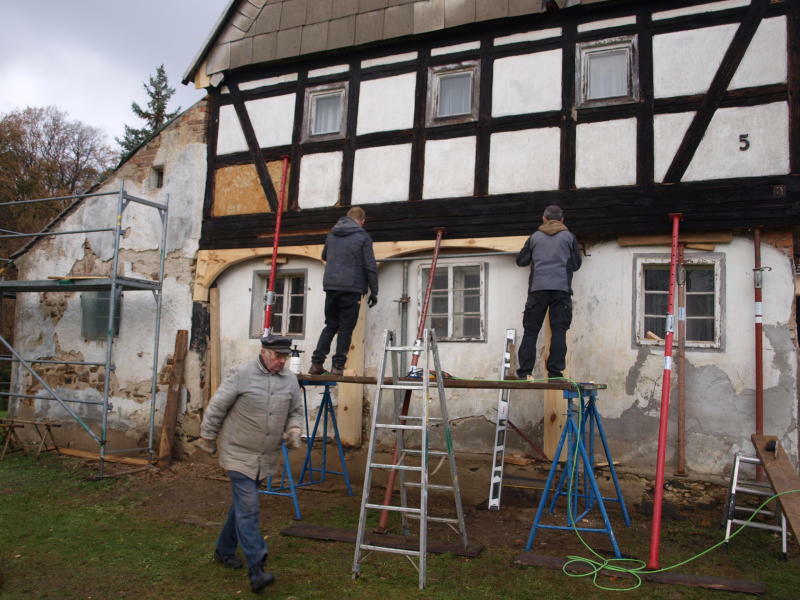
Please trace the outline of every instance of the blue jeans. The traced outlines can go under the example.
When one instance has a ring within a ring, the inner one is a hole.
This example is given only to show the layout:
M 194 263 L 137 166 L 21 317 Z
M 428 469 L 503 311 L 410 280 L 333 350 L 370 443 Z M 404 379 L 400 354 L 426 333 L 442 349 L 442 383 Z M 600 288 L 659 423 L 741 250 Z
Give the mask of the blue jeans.
M 241 545 L 247 563 L 250 568 L 261 566 L 266 559 L 268 552 L 268 547 L 260 531 L 258 481 L 250 478 L 236 471 L 227 471 L 231 483 L 232 503 L 225 523 L 216 543 L 216 550 L 223 556 L 233 556 L 236 552 L 237 544 Z

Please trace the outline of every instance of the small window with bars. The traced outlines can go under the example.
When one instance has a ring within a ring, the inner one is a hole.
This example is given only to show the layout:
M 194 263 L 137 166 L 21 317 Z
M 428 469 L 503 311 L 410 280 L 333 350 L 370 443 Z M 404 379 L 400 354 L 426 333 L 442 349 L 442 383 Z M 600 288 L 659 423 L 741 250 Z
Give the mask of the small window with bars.
M 687 347 L 703 347 L 716 348 L 720 347 L 721 331 L 721 260 L 713 259 L 690 260 L 681 268 L 677 270 L 676 277 L 683 286 L 676 285 L 674 301 L 675 331 L 676 336 L 681 301 L 680 292 L 683 287 L 686 322 L 685 342 Z M 640 262 L 639 294 L 637 325 L 637 342 L 641 344 L 661 344 L 666 335 L 666 320 L 669 290 L 669 263 L 666 258 L 657 262 Z
M 636 36 L 626 36 L 617 38 L 579 43 L 576 55 L 576 102 L 578 107 L 586 107 L 637 102 L 639 98 L 638 79 L 638 62 Z
M 347 86 L 346 82 L 332 84 L 310 88 L 306 90 L 304 129 L 304 141 L 313 141 L 344 138 L 346 127 Z
M 426 326 L 435 330 L 438 339 L 444 341 L 485 341 L 484 315 L 485 281 L 485 266 L 481 264 L 459 265 L 446 265 L 438 264 L 436 270 L 431 289 L 431 295 Z M 430 266 L 420 268 L 420 308 L 424 300 L 424 296 L 430 271 Z
M 306 272 L 279 272 L 275 279 L 275 301 L 273 308 L 271 326 L 273 333 L 295 338 L 302 338 L 304 334 L 306 287 Z M 250 338 L 260 338 L 263 333 L 266 302 L 265 298 L 269 279 L 269 271 L 255 271 L 253 280 L 250 331 Z
M 477 61 L 469 61 L 463 63 L 432 67 L 429 72 L 429 91 L 427 115 L 427 126 L 439 125 L 476 120 L 478 115 L 479 68 Z

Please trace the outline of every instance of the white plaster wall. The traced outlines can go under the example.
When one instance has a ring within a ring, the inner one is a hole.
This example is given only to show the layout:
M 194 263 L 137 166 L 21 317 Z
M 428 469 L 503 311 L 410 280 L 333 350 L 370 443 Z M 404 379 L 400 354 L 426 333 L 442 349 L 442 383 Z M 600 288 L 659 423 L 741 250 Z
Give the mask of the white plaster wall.
M 577 187 L 597 187 L 636 184 L 636 144 L 637 128 L 636 119 L 621 119 L 611 121 L 583 124 L 576 126 L 576 172 L 575 179 Z
M 491 134 L 489 193 L 494 194 L 557 189 L 559 181 L 560 128 L 544 128 Z
M 235 110 L 232 105 L 225 105 L 220 107 L 219 112 L 219 119 L 216 151 L 218 155 L 247 151 L 247 144 L 236 114 Z
M 716 111 L 707 130 L 683 179 L 687 181 L 722 178 L 782 174 L 789 173 L 788 122 L 788 106 L 783 101 L 766 105 L 720 109 Z M 742 133 L 747 135 L 751 146 L 745 151 L 741 150 L 739 137 Z
M 357 125 L 357 136 L 378 131 L 409 129 L 413 126 L 414 103 L 416 76 L 415 72 L 401 75 L 365 81 L 360 84 L 359 103 Z
M 561 109 L 561 68 L 562 60 L 561 49 L 498 59 L 494 63 L 492 98 L 492 117 Z
M 408 200 L 409 191 L 411 144 L 396 145 L 361 149 L 356 151 L 354 162 L 353 184 L 351 205 Z
M 430 140 L 426 142 L 425 153 L 425 164 L 423 190 L 423 198 L 435 198 L 452 197 L 472 195 L 474 188 L 475 150 L 475 137 L 463 137 L 444 140 Z
M 335 205 L 338 201 L 341 178 L 342 160 L 342 152 L 333 152 L 303 155 L 301 161 L 298 202 L 301 209 L 322 207 Z
M 696 112 L 687 112 L 659 115 L 655 115 L 654 120 L 654 180 L 661 183 L 673 159 Z
M 738 68 L 731 81 L 729 89 L 735 89 L 739 88 L 785 82 L 787 78 L 787 26 L 785 16 L 779 16 L 762 20 Z
M 259 146 L 263 148 L 290 144 L 292 140 L 292 133 L 294 121 L 295 101 L 295 93 L 279 96 L 249 101 L 245 103 Z
M 703 93 L 707 90 L 735 33 L 737 26 L 732 24 L 656 35 L 653 40 L 653 61 L 654 93 L 655 98 Z

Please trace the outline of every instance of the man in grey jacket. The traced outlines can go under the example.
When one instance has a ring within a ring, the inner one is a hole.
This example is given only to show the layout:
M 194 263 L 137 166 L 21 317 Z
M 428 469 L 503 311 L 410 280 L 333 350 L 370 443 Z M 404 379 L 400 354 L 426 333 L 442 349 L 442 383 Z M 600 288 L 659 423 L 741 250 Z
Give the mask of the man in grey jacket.
M 532 374 L 535 363 L 537 338 L 548 308 L 551 331 L 550 351 L 546 365 L 549 379 L 563 377 L 567 347 L 566 342 L 566 332 L 570 327 L 572 316 L 571 285 L 573 272 L 578 270 L 582 263 L 576 237 L 565 227 L 562 209 L 556 205 L 546 206 L 542 219 L 543 223 L 528 239 L 516 258 L 516 265 L 521 266 L 531 265 L 528 296 L 523 315 L 524 334 L 518 352 L 519 363 L 517 373 L 519 378 L 526 378 Z
M 262 340 L 262 348 L 258 357 L 231 370 L 209 402 L 202 421 L 199 448 L 211 454 L 219 448 L 219 463 L 226 471 L 231 482 L 232 502 L 227 519 L 217 540 L 214 558 L 228 568 L 242 568 L 244 563 L 236 556 L 237 544 L 241 546 L 249 568 L 248 573 L 252 592 L 260 592 L 276 578 L 264 570 L 269 550 L 260 531 L 258 486 L 263 479 L 280 471 L 281 444 L 284 439 L 288 448 L 300 447 L 300 428 L 303 414 L 301 394 L 296 376 L 285 366 L 291 351 L 290 339 L 270 334 Z
M 342 375 L 354 328 L 358 318 L 361 296 L 369 290 L 368 307 L 377 304 L 378 292 L 377 268 L 372 246 L 372 239 L 363 228 L 366 217 L 364 210 L 359 207 L 351 207 L 345 216 L 340 218 L 327 235 L 321 258 L 326 261 L 323 279 L 323 288 L 326 294 L 325 305 L 325 325 L 312 356 L 312 363 L 308 374 L 319 375 L 325 372 L 324 363 L 334 336 L 337 336 L 336 349 L 332 359 L 331 375 Z

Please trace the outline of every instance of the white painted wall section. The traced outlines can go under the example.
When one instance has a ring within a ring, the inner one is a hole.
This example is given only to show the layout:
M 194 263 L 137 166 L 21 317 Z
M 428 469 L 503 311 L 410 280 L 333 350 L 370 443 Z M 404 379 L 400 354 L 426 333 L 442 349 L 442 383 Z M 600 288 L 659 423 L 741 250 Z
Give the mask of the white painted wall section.
M 575 178 L 577 187 L 597 187 L 636 184 L 636 144 L 637 128 L 636 119 L 622 119 L 610 121 L 577 125 L 576 131 L 576 174 Z
M 658 115 L 654 116 L 654 177 L 657 182 L 662 181 L 673 159 L 696 112 L 679 113 Z
M 334 206 L 338 202 L 340 189 L 342 162 L 343 158 L 342 152 L 330 152 L 326 153 L 308 154 L 303 156 L 301 162 L 298 201 L 300 209 Z
M 399 201 L 408 200 L 410 175 L 411 144 L 396 145 L 362 149 L 356 150 L 354 162 L 353 184 L 351 204 L 355 205 L 361 204 Z
M 217 142 L 217 154 L 221 155 L 245 151 L 247 150 L 247 144 L 234 108 L 232 105 L 225 105 L 220 107 L 219 112 L 219 120 Z
M 543 128 L 536 129 L 492 134 L 491 139 L 489 185 L 489 194 L 495 194 L 558 189 L 559 180 L 560 154 L 560 128 Z
M 691 181 L 723 178 L 785 174 L 789 172 L 788 121 L 788 106 L 784 101 L 760 106 L 728 108 L 717 110 L 682 180 Z M 740 141 L 740 135 L 746 135 L 750 146 L 745 150 L 740 149 L 747 145 Z
M 494 81 L 492 93 L 492 117 L 561 109 L 561 74 L 562 54 L 560 50 L 549 51 L 497 59 L 494 63 Z
M 725 10 L 748 6 L 751 0 L 721 0 L 721 1 L 682 8 L 653 13 L 653 21 L 661 20 L 694 14 Z
M 423 198 L 440 198 L 472 195 L 474 187 L 475 151 L 476 144 L 474 136 L 450 139 L 427 141 L 425 151 L 425 167 L 423 189 Z
M 359 95 L 359 103 L 357 129 L 357 135 L 381 131 L 409 129 L 413 126 L 414 102 L 416 74 L 410 73 L 401 75 L 362 82 Z
M 657 98 L 696 94 L 706 92 L 737 29 L 737 25 L 728 24 L 718 26 L 670 33 L 654 36 L 653 43 L 654 96 Z
M 250 101 L 245 103 L 256 137 L 261 148 L 290 144 L 292 140 L 292 133 L 294 120 L 295 100 L 295 94 L 288 94 L 279 96 Z
M 787 26 L 785 17 L 781 16 L 762 20 L 730 84 L 729 89 L 735 89 L 739 88 L 785 82 L 787 78 Z

